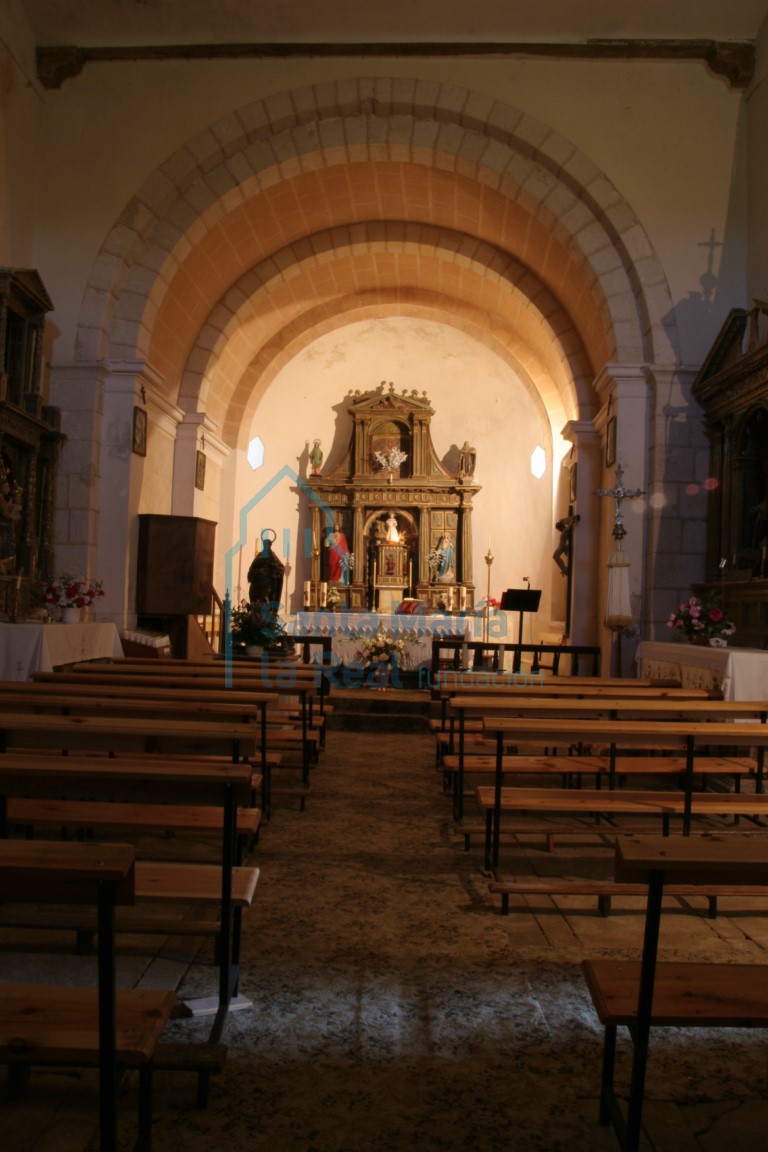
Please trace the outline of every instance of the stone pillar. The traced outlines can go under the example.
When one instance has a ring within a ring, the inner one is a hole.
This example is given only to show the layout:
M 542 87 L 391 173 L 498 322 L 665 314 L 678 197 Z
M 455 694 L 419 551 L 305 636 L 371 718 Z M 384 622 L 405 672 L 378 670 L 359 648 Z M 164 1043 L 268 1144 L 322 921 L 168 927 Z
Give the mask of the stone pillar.
M 646 366 L 608 364 L 595 381 L 595 389 L 604 401 L 595 423 L 602 440 L 602 480 L 598 488 L 614 489 L 617 465 L 623 469 L 622 484 L 628 490 L 640 489 L 644 496 L 622 502 L 622 511 L 626 535 L 622 542 L 622 550 L 627 553 L 630 563 L 629 575 L 633 628 L 622 636 L 622 675 L 634 675 L 634 654 L 638 640 L 645 630 L 645 591 L 649 567 L 647 548 L 647 515 L 649 507 L 649 412 L 650 392 Z M 601 533 L 599 563 L 601 644 L 607 646 L 603 656 L 603 668 L 607 672 L 610 667 L 610 648 L 613 637 L 604 624 L 608 557 L 615 547 L 615 540 L 612 534 L 615 521 L 615 501 L 605 497 L 600 512 Z M 609 447 L 614 460 L 610 464 L 607 455 Z
M 602 483 L 600 454 L 601 448 L 600 438 L 591 421 L 574 421 L 567 423 L 560 435 L 574 446 L 573 459 L 577 466 L 577 486 L 573 510 L 581 517 L 573 535 L 571 561 L 573 574 L 572 583 L 571 643 L 593 645 L 600 642 L 598 591 L 596 575 L 599 561 L 599 540 L 600 510 L 594 492 Z
M 216 434 L 216 424 L 203 413 L 187 413 L 176 429 L 173 476 L 172 510 L 174 515 L 194 516 L 206 519 L 218 519 L 220 500 L 222 464 L 229 454 L 229 450 Z M 198 453 L 206 460 L 203 466 L 199 466 Z M 203 480 L 203 487 L 198 487 L 198 479 Z
M 166 467 L 165 454 L 153 435 L 153 423 L 157 419 L 152 398 L 160 393 L 162 378 L 145 361 L 125 361 L 108 364 L 104 390 L 104 434 L 100 452 L 101 490 L 104 501 L 103 515 L 99 519 L 96 575 L 104 580 L 105 596 L 99 603 L 99 617 L 114 620 L 119 630 L 135 625 L 136 568 L 138 549 L 138 516 L 141 511 L 170 512 L 170 499 L 164 509 L 151 498 L 152 485 L 150 477 L 154 467 Z M 134 407 L 147 411 L 147 456 L 133 450 Z M 142 508 L 142 496 L 149 490 L 146 508 Z M 161 478 L 157 488 L 166 487 Z M 172 458 L 166 464 L 169 475 Z
M 61 431 L 65 438 L 60 457 L 54 531 L 54 570 L 46 575 L 54 576 L 66 572 L 107 580 L 97 552 L 101 505 L 102 447 L 108 428 L 105 412 L 105 391 L 108 369 L 102 364 L 85 364 L 74 366 L 54 366 L 51 371 L 51 403 L 61 410 Z M 122 593 L 113 586 L 109 591 L 109 604 L 119 615 L 122 609 Z M 125 445 L 116 450 L 123 456 L 130 452 L 130 438 L 126 430 Z M 106 600 L 101 600 L 98 605 L 102 616 Z M 126 551 L 121 541 L 120 556 Z M 120 516 L 119 508 L 115 508 L 115 514 Z M 125 588 L 122 579 L 118 587 Z

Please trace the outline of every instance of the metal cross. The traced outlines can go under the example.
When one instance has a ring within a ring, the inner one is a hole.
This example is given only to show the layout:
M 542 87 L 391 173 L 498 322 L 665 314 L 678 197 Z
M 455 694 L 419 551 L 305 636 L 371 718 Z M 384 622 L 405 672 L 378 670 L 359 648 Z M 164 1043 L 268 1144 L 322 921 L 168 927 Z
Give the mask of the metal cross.
M 596 490 L 595 495 L 614 498 L 616 503 L 614 518 L 613 536 L 619 543 L 626 534 L 623 521 L 622 502 L 627 499 L 634 499 L 644 495 L 642 489 L 625 489 L 622 482 L 623 470 L 619 464 L 615 471 L 616 479 L 614 489 L 602 489 Z

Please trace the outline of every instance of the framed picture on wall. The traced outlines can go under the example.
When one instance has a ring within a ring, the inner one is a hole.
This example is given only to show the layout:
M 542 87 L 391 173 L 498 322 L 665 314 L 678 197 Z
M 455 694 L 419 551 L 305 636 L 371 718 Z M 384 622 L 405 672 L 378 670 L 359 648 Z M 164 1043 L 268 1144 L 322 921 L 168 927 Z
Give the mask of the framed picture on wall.
M 198 490 L 204 490 L 205 485 L 206 455 L 199 449 L 196 453 L 195 486 Z
M 134 407 L 133 414 L 132 452 L 141 456 L 146 456 L 147 450 L 147 411 L 138 407 Z
M 606 428 L 605 467 L 610 467 L 614 465 L 616 461 L 616 417 L 614 416 L 608 420 Z

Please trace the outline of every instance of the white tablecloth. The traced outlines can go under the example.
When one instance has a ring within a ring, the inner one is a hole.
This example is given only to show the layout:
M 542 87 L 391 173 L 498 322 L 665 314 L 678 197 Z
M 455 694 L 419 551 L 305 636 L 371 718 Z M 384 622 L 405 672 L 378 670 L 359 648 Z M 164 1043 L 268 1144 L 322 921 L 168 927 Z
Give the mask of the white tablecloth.
M 37 671 L 51 671 L 56 667 L 89 659 L 120 657 L 124 654 L 115 623 L 90 623 L 76 624 L 0 623 L 0 680 L 28 680 L 31 673 Z
M 637 649 L 637 667 L 639 676 L 659 678 L 679 678 L 683 687 L 720 687 L 726 700 L 768 700 L 768 652 L 756 649 L 738 648 L 714 648 L 681 643 L 642 641 Z

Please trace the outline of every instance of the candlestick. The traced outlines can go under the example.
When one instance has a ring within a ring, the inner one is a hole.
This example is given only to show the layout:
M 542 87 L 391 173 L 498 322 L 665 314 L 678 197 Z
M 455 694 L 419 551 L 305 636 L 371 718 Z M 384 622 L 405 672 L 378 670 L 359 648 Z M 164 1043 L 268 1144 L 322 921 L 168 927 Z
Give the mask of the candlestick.
M 462 585 L 459 590 L 459 611 L 466 611 L 467 601 L 467 592 L 466 587 Z
M 490 536 L 489 539 L 489 547 L 488 552 L 485 557 L 485 561 L 487 566 L 487 590 L 486 603 L 483 615 L 483 642 L 488 643 L 488 621 L 490 610 L 491 569 L 494 559 L 490 545 Z
M 311 600 L 311 583 L 308 579 L 304 584 L 303 602 L 305 608 L 309 608 Z
M 323 608 L 327 606 L 327 589 L 328 587 L 326 582 L 321 582 L 320 587 L 320 607 Z

